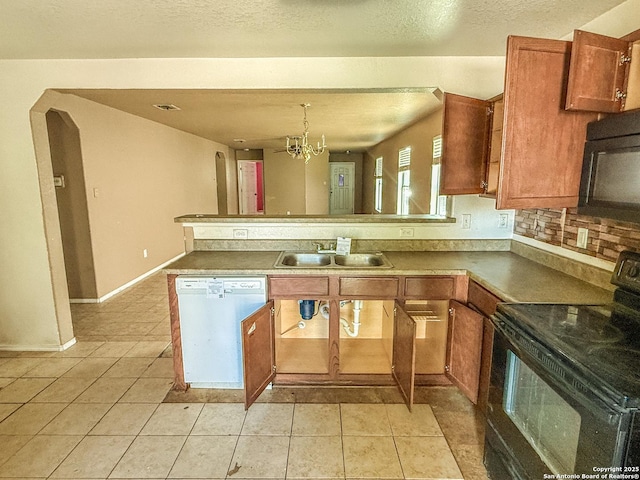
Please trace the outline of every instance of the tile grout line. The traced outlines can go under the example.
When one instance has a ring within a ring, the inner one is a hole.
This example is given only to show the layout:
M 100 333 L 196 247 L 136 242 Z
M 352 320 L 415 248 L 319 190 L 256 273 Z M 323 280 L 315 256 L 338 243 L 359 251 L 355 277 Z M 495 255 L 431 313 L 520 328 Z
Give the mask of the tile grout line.
M 245 424 L 247 415 L 247 411 L 245 410 L 241 426 L 236 436 L 236 440 L 226 472 L 225 479 L 230 479 L 229 472 L 236 467 L 232 465 L 237 449 L 240 439 L 241 434 Z

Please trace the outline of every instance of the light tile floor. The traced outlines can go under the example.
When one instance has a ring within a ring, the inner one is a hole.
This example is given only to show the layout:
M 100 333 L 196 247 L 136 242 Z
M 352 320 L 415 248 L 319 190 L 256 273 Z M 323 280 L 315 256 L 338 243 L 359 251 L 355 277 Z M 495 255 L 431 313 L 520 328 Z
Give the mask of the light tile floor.
M 482 461 L 482 423 L 471 404 L 453 387 L 417 388 L 415 409 L 410 414 L 393 388 L 275 388 L 266 392 L 246 413 L 235 392 L 221 396 L 219 392 L 190 390 L 186 395 L 170 391 L 172 380 L 168 310 L 165 277 L 159 273 L 102 304 L 72 305 L 73 321 L 78 343 L 64 352 L 0 352 L 0 478 L 99 479 L 209 479 L 382 478 L 487 480 Z

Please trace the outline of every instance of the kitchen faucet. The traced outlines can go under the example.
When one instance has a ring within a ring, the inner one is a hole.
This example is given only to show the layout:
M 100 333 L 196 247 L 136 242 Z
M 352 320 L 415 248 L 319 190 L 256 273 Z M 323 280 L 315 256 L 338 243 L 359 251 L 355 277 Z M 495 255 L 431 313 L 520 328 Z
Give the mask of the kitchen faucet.
M 335 243 L 329 243 L 329 248 L 326 248 L 323 243 L 319 242 L 313 242 L 312 245 L 316 247 L 316 253 L 326 253 L 335 254 L 336 252 L 335 247 Z

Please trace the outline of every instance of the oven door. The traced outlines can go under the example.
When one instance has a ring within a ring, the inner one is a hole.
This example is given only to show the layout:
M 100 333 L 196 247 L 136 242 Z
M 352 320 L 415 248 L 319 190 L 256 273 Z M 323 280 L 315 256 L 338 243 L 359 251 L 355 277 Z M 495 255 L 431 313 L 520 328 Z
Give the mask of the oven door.
M 541 479 L 546 474 L 595 474 L 596 469 L 623 465 L 631 414 L 614 406 L 608 406 L 597 396 L 589 393 L 586 381 L 575 377 L 555 360 L 545 348 L 498 321 L 496 325 L 490 386 L 485 447 L 485 464 L 492 478 Z

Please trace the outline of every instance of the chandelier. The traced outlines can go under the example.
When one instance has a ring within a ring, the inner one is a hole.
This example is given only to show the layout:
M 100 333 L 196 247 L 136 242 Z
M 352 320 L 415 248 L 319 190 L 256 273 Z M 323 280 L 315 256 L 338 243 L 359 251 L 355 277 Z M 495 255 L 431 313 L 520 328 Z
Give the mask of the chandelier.
M 304 159 L 306 164 L 308 163 L 312 154 L 316 156 L 323 153 L 326 147 L 324 133 L 322 136 L 322 146 L 319 141 L 316 148 L 308 143 L 308 133 L 307 108 L 310 107 L 310 104 L 305 103 L 300 105 L 304 108 L 304 122 L 303 120 L 304 131 L 301 136 L 286 137 L 286 150 L 288 154 L 297 159 Z

